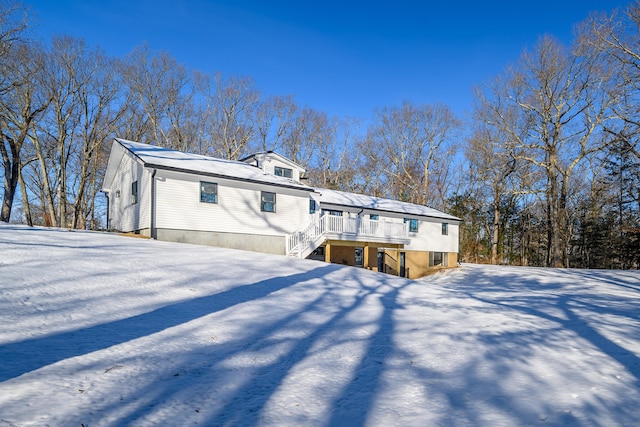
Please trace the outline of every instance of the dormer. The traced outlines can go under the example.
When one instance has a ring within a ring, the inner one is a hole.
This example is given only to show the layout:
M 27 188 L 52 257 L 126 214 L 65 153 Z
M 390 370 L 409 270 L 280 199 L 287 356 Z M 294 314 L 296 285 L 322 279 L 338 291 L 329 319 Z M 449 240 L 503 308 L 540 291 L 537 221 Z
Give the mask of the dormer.
M 259 168 L 263 171 L 263 173 L 291 179 L 296 182 L 300 182 L 306 170 L 301 166 L 294 162 L 272 151 L 267 151 L 265 152 L 259 152 L 242 159 L 240 161 L 250 164 Z

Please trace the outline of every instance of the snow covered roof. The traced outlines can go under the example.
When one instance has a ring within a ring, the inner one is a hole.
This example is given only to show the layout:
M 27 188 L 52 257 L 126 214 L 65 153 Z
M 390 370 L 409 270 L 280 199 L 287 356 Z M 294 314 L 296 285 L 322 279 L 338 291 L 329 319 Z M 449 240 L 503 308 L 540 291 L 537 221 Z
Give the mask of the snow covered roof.
M 371 196 L 345 192 L 321 188 L 316 188 L 315 191 L 320 194 L 319 200 L 321 205 L 326 204 L 348 207 L 353 207 L 372 210 L 399 213 L 444 219 L 455 221 L 462 221 L 456 217 L 426 206 Z
M 316 198 L 321 204 L 347 207 L 422 216 L 457 221 L 462 221 L 456 217 L 426 206 L 376 197 L 321 188 L 314 188 L 291 179 L 264 173 L 260 168 L 241 161 L 235 161 L 188 153 L 119 138 L 114 140 L 142 161 L 145 166 L 187 173 L 192 173 L 224 178 L 258 183 L 289 188 L 293 188 L 316 193 Z M 105 175 L 105 183 L 109 179 Z
M 254 160 L 260 162 L 266 159 L 274 158 L 291 167 L 298 170 L 302 173 L 306 171 L 304 167 L 285 157 L 273 151 L 265 151 L 261 152 L 258 152 L 238 160 L 242 162 L 249 163 Z
M 264 173 L 261 169 L 244 162 L 229 160 L 194 154 L 117 138 L 115 140 L 141 160 L 145 166 L 188 173 L 192 173 L 258 183 L 282 187 L 293 188 L 308 191 L 314 191 L 311 187 L 301 184 L 291 179 Z

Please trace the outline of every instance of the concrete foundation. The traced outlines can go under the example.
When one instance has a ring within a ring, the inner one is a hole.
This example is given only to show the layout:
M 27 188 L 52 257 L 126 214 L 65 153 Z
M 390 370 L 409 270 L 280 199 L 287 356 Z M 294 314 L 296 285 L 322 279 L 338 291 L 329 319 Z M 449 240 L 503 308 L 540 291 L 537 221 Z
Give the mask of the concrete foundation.
M 205 245 L 258 252 L 272 254 L 285 255 L 285 236 L 253 235 L 234 233 L 212 232 L 188 230 L 157 229 L 157 240 Z

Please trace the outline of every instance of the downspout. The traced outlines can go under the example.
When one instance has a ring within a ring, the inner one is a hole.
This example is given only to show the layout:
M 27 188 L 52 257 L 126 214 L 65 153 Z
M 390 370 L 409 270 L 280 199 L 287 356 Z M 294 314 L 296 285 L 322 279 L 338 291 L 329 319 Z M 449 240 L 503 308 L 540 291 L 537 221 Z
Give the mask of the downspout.
M 106 231 L 110 231 L 110 217 L 109 212 L 110 214 L 110 203 L 109 192 L 107 191 L 100 191 L 105 195 L 106 201 Z
M 154 168 L 152 172 L 151 179 L 151 195 L 150 218 L 150 237 L 153 239 L 157 239 L 156 220 L 156 193 L 155 178 L 157 170 Z

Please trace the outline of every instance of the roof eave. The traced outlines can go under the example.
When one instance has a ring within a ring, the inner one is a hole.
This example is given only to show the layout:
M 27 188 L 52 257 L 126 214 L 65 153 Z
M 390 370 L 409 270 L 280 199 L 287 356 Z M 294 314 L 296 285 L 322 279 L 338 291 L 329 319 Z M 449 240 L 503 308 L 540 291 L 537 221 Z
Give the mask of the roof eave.
M 143 162 L 145 168 L 152 168 L 169 171 L 203 176 L 226 179 L 235 181 L 246 182 L 263 185 L 309 192 L 315 191 L 312 187 L 307 187 L 295 185 L 288 185 L 284 183 L 278 183 L 248 178 L 236 177 L 228 175 L 202 171 L 197 171 L 193 170 L 145 162 Z
M 345 204 L 329 202 L 323 202 L 320 198 L 320 205 L 322 208 L 322 204 L 340 207 L 362 209 L 370 211 L 392 213 L 404 215 L 410 215 L 422 217 L 427 218 L 433 218 L 451 221 L 455 221 L 460 223 L 463 221 L 456 217 L 433 215 L 422 214 L 407 212 L 396 210 L 374 208 L 367 206 L 363 206 L 352 204 Z

